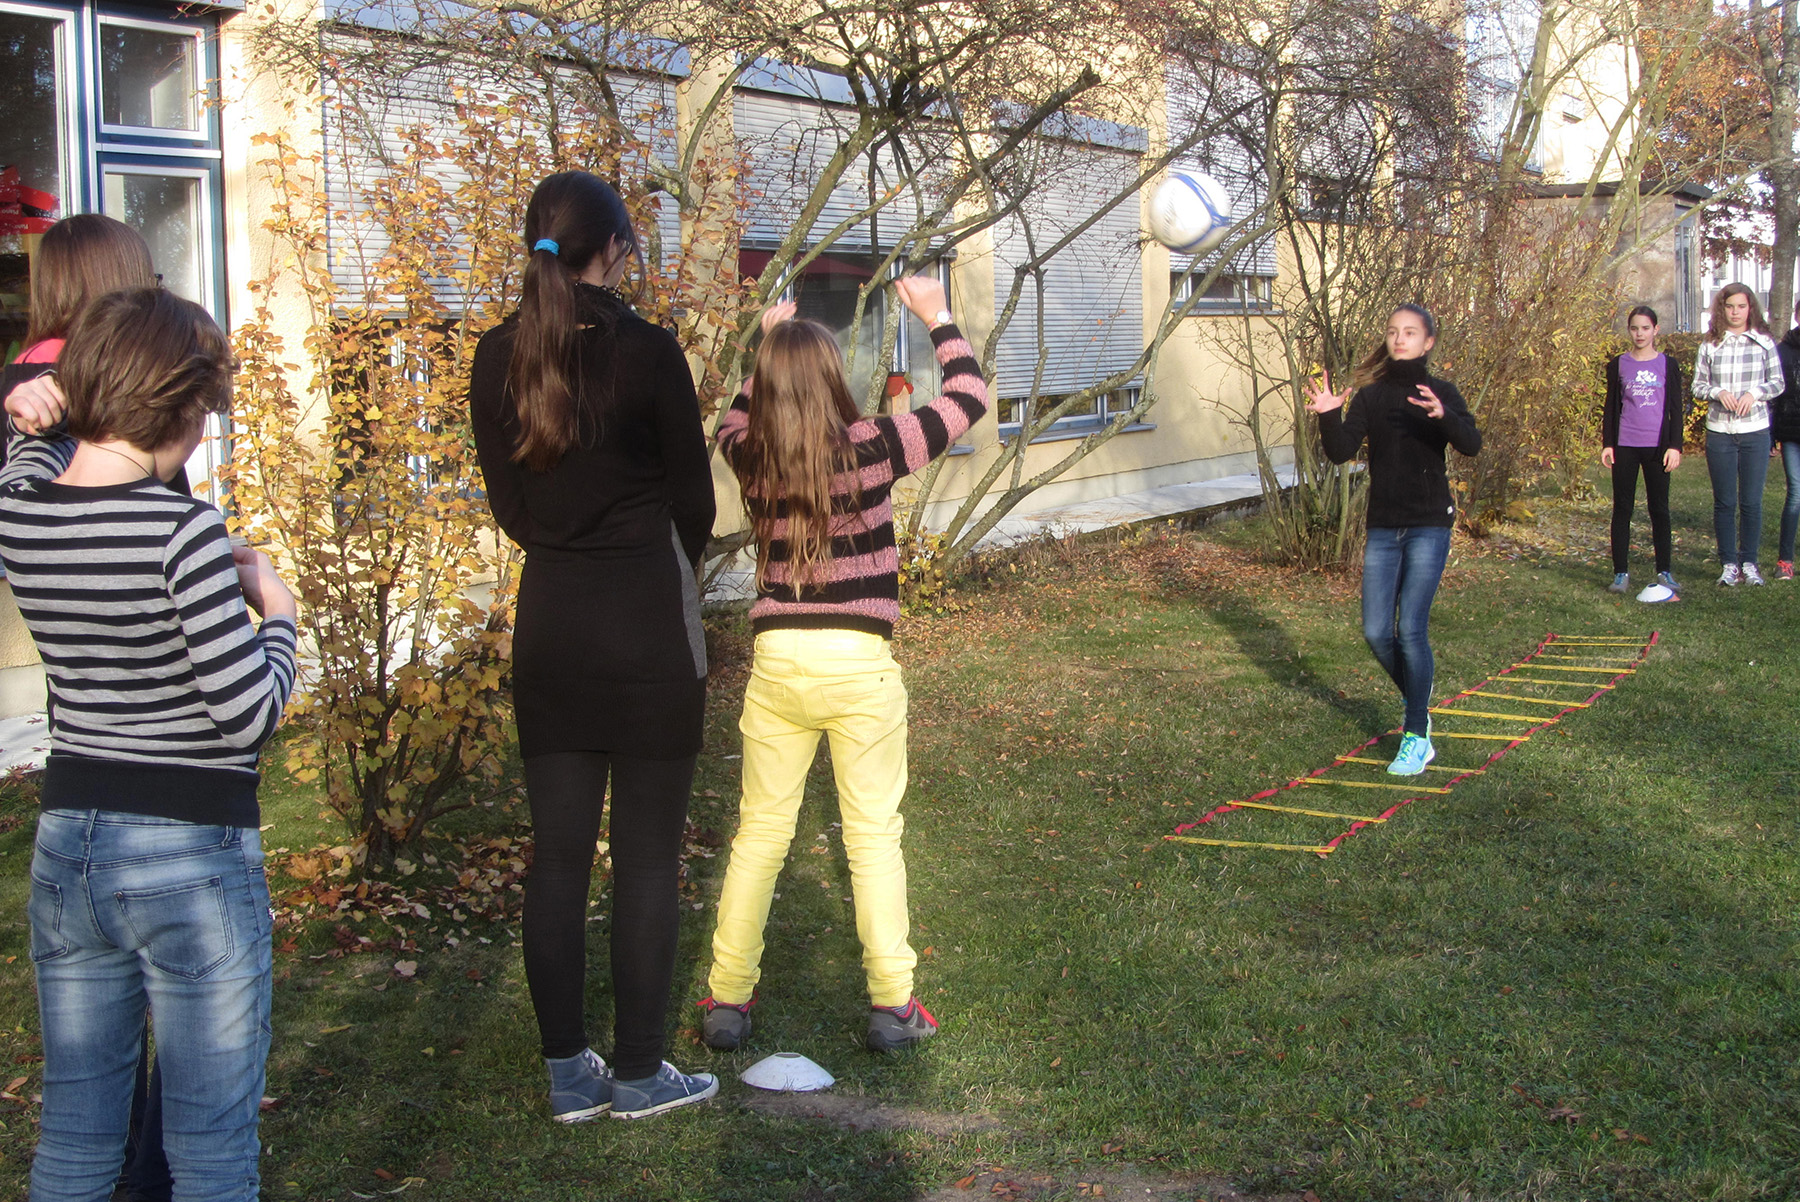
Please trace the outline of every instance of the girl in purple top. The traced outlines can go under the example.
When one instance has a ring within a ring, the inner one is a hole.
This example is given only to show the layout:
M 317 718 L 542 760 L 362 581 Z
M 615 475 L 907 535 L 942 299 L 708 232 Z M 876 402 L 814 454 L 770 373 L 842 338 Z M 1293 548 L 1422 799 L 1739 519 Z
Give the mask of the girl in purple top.
M 1639 597 L 1650 602 L 1674 599 L 1679 588 L 1671 573 L 1671 532 L 1668 500 L 1670 474 L 1681 464 L 1687 396 L 1680 365 L 1655 347 L 1659 321 L 1653 308 L 1639 305 L 1629 312 L 1627 330 L 1632 349 L 1607 363 L 1601 463 L 1611 470 L 1614 502 L 1611 529 L 1611 550 L 1615 576 L 1607 591 L 1623 594 L 1629 588 L 1628 561 L 1631 519 L 1639 470 L 1643 473 L 1655 555 L 1656 582 Z

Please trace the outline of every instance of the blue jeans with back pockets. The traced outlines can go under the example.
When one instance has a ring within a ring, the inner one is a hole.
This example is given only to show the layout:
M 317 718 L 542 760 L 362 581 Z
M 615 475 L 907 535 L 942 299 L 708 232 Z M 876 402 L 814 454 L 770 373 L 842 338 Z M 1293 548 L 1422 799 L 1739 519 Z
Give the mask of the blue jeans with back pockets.
M 1370 527 L 1367 533 L 1362 580 L 1362 616 L 1364 637 L 1375 657 L 1402 692 L 1405 702 L 1405 731 L 1422 735 L 1427 733 L 1435 664 L 1428 639 L 1429 612 L 1448 557 L 1451 538 L 1450 527 L 1415 527 Z
M 31 1202 L 93 1202 L 109 1198 L 123 1158 L 146 1007 L 150 1011 L 161 1073 L 164 1141 L 178 1202 L 253 1202 L 259 1192 L 257 1128 L 270 1038 L 272 927 L 259 833 L 255 828 L 212 826 L 105 810 L 44 810 L 39 817 L 29 905 L 32 955 L 36 967 L 44 1058 L 40 1135 L 31 1173 Z

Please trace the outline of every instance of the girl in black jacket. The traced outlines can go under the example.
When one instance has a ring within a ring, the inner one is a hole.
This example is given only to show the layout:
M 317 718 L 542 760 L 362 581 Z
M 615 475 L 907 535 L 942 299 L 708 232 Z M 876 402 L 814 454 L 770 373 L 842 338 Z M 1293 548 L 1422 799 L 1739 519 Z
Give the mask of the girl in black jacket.
M 1643 601 L 1673 600 L 1679 588 L 1671 573 L 1671 534 L 1669 510 L 1669 477 L 1682 460 L 1688 394 L 1680 365 L 1671 357 L 1654 349 L 1659 324 L 1654 309 L 1639 305 L 1629 312 L 1627 330 L 1633 349 L 1606 364 L 1601 463 L 1612 472 L 1613 498 L 1611 549 L 1615 576 L 1607 591 L 1619 593 L 1627 592 L 1630 525 L 1640 467 L 1644 475 L 1647 504 L 1652 526 L 1657 583 L 1639 596 Z
M 1435 343 L 1435 320 L 1423 306 L 1405 303 L 1391 314 L 1384 341 L 1357 367 L 1351 389 L 1332 393 L 1328 376 L 1308 392 L 1308 409 L 1318 415 L 1320 437 L 1327 455 L 1338 464 L 1352 459 L 1367 438 L 1369 472 L 1368 531 L 1363 568 L 1362 615 L 1365 640 L 1405 698 L 1405 719 L 1399 751 L 1387 770 L 1391 775 L 1420 775 L 1435 756 L 1431 743 L 1429 710 L 1435 665 L 1428 639 L 1428 614 L 1447 559 L 1455 513 L 1445 470 L 1445 446 L 1472 457 L 1480 450 L 1481 435 L 1459 392 L 1447 381 L 1427 375 L 1426 357 Z
M 709 1098 L 719 1087 L 711 1074 L 686 1075 L 662 1059 L 678 936 L 680 847 L 702 728 L 706 665 L 695 576 L 715 515 L 707 445 L 688 364 L 673 334 L 639 317 L 617 287 L 638 250 L 637 238 L 618 193 L 592 174 L 563 171 L 540 183 L 525 214 L 526 263 L 519 314 L 484 335 L 475 353 L 470 393 L 473 429 L 489 503 L 500 527 L 525 550 L 512 654 L 515 709 L 536 853 L 524 894 L 523 959 L 549 1076 L 551 1116 L 560 1122 L 643 1117 Z M 590 879 L 608 786 L 613 870 L 611 949 L 615 1066 L 608 1066 L 589 1046 L 584 1007 Z

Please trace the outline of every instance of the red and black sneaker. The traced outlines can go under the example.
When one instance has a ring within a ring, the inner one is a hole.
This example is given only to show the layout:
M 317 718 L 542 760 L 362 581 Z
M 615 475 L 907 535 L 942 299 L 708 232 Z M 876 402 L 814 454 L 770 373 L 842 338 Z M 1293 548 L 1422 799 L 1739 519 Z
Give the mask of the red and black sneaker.
M 872 1007 L 865 1044 L 870 1051 L 889 1052 L 909 1047 L 937 1033 L 939 1024 L 914 996 L 902 1007 Z
M 750 1011 L 756 1000 L 754 994 L 751 1000 L 741 1004 L 721 1003 L 710 997 L 695 1004 L 707 1012 L 703 1021 L 703 1041 L 709 1048 L 722 1051 L 736 1051 L 751 1030 Z

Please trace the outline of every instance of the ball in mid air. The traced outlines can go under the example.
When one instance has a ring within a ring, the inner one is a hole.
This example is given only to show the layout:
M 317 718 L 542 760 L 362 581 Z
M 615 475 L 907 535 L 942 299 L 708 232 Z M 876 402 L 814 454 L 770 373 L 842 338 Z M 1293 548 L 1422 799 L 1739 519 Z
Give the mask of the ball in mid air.
M 1174 252 L 1190 255 L 1205 254 L 1223 241 L 1231 223 L 1229 195 L 1217 181 L 1198 171 L 1173 169 L 1152 195 L 1149 207 L 1149 226 L 1151 235 Z

